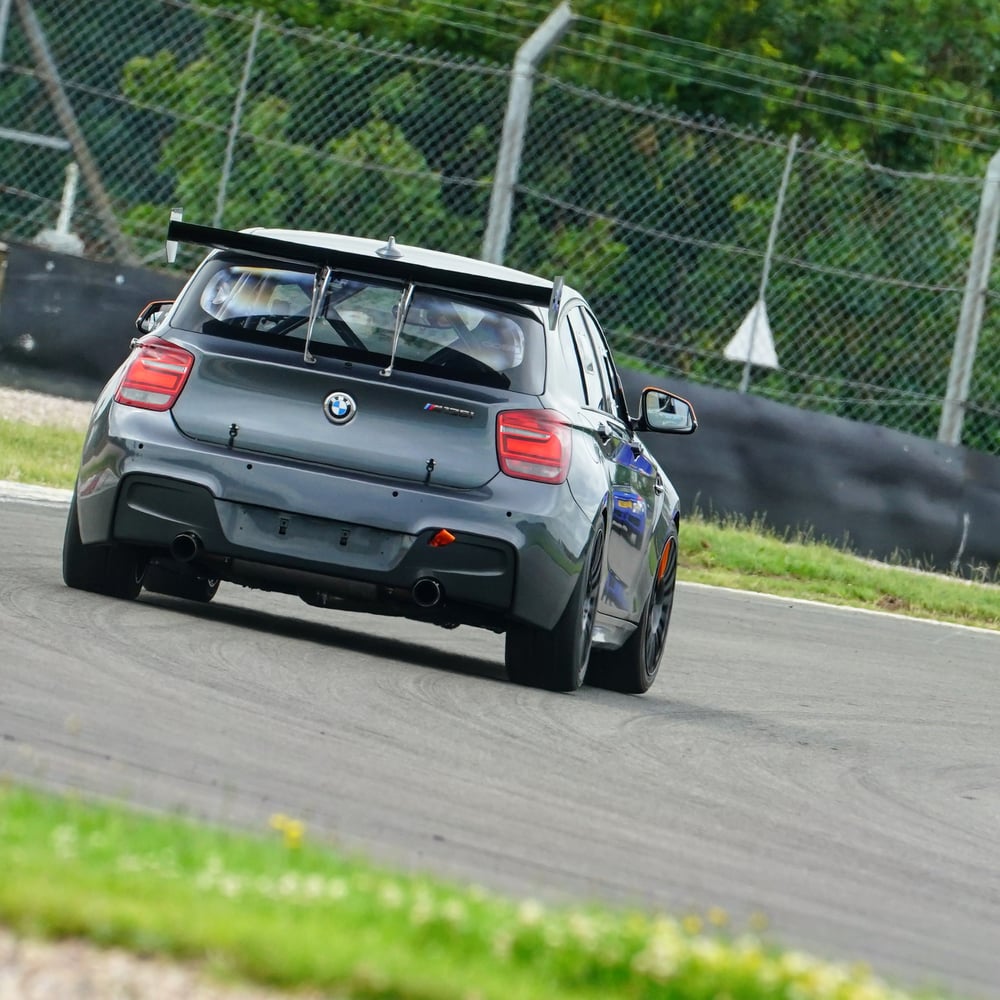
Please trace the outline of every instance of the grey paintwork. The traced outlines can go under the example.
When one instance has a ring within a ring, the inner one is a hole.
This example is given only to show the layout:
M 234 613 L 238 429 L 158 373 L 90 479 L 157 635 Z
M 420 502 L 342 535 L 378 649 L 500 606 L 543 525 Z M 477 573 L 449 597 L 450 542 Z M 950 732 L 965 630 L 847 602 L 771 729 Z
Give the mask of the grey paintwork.
M 658 554 L 678 514 L 678 494 L 638 437 L 626 412 L 589 407 L 573 396 L 557 332 L 568 311 L 587 307 L 571 288 L 546 308 L 554 283 L 502 267 L 416 248 L 400 247 L 402 259 L 381 256 L 378 242 L 323 234 L 264 231 L 236 234 L 173 223 L 169 234 L 274 260 L 329 266 L 342 263 L 374 275 L 457 287 L 462 293 L 514 298 L 546 328 L 546 392 L 536 396 L 398 369 L 387 378 L 383 364 L 280 350 L 177 327 L 175 306 L 153 331 L 156 337 L 187 349 L 195 358 L 192 374 L 173 408 L 159 413 L 114 402 L 117 374 L 99 398 L 83 452 L 77 489 L 80 535 L 83 543 L 126 542 L 161 560 L 180 536 L 197 538 L 196 563 L 207 573 L 242 583 L 355 606 L 349 583 L 371 585 L 372 610 L 421 617 L 444 624 L 469 623 L 502 630 L 512 621 L 553 628 L 576 584 L 594 526 L 603 519 L 608 527 L 607 585 L 599 604 L 594 643 L 613 649 L 634 630 L 651 586 Z M 549 484 L 511 478 L 498 471 L 495 419 L 502 410 L 555 408 L 572 423 L 572 459 L 565 483 Z M 637 548 L 611 529 L 610 491 L 614 482 L 632 482 L 647 510 L 646 530 Z M 343 426 L 332 426 L 322 405 L 331 392 L 346 392 L 357 402 L 357 417 Z M 417 581 L 429 576 L 444 583 L 446 600 L 433 608 L 418 608 L 409 598 Z M 427 541 L 441 527 L 455 533 L 459 543 L 436 550 Z

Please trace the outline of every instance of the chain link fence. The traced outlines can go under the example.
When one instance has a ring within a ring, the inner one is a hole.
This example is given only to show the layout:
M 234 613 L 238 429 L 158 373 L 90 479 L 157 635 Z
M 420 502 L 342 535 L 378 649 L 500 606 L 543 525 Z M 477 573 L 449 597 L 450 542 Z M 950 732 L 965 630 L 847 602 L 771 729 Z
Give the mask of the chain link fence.
M 620 356 L 648 368 L 934 438 L 938 432 L 983 187 L 984 157 L 977 176 L 927 175 L 888 170 L 832 148 L 611 98 L 567 81 L 558 49 L 536 77 L 506 250 L 506 263 L 544 274 L 562 274 L 590 296 Z M 236 228 L 258 225 L 330 230 L 415 243 L 475 256 L 481 253 L 511 74 L 510 67 L 274 23 L 252 12 L 209 9 L 178 0 L 108 0 L 72 5 L 55 0 L 0 0 L 6 9 L 0 68 L 0 234 L 13 241 L 78 237 L 87 256 L 161 266 L 169 208 L 180 204 L 187 220 Z M 991 281 L 965 413 L 963 444 L 1000 454 L 1000 323 L 990 310 L 997 282 Z M 736 335 L 756 311 L 753 347 L 772 349 L 775 366 L 749 363 Z M 63 197 L 67 165 L 79 163 L 81 180 L 70 212 Z

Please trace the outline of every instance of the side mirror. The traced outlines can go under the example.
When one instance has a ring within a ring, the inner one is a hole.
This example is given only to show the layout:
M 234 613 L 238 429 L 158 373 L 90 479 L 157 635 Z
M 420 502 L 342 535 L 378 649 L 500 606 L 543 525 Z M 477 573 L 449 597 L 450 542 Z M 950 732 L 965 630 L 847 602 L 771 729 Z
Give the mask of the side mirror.
M 156 300 L 147 304 L 138 315 L 135 322 L 135 326 L 140 333 L 149 333 L 163 321 L 169 308 L 173 304 L 173 300 Z
M 641 412 L 636 429 L 640 431 L 651 431 L 681 434 L 692 434 L 697 428 L 697 418 L 693 407 L 690 402 L 671 392 L 653 387 L 648 387 L 643 390 L 641 398 Z

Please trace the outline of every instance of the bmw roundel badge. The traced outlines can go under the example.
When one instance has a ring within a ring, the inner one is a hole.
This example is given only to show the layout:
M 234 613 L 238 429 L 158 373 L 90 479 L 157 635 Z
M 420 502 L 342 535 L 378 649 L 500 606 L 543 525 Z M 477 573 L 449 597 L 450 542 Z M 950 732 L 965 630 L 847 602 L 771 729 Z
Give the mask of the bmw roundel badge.
M 356 415 L 357 407 L 355 400 L 346 393 L 337 391 L 330 394 L 326 397 L 323 403 L 324 414 L 330 422 L 339 425 L 348 423 Z

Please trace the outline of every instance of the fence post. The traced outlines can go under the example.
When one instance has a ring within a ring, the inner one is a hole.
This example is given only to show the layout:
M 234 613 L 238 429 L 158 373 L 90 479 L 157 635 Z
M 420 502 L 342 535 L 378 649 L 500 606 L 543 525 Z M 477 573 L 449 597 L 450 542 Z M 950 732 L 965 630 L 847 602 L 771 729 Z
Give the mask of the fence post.
M 960 444 L 972 373 L 996 244 L 1000 217 L 1000 150 L 989 161 L 982 190 L 975 239 L 971 255 L 942 412 L 937 441 L 953 445 Z
M 216 229 L 221 227 L 236 141 L 241 123 L 242 113 L 255 56 L 255 50 L 262 22 L 263 11 L 258 10 L 255 16 L 227 139 L 213 224 Z
M 503 129 L 491 195 L 488 221 L 481 252 L 483 260 L 499 264 L 503 262 L 510 223 L 514 188 L 519 170 L 526 123 L 528 117 L 535 68 L 550 48 L 555 45 L 574 19 L 569 3 L 563 0 L 519 49 L 514 62 Z
M 11 4 L 12 0 L 0 0 L 0 67 L 4 67 L 4 54 L 6 42 L 6 36 L 9 23 Z

